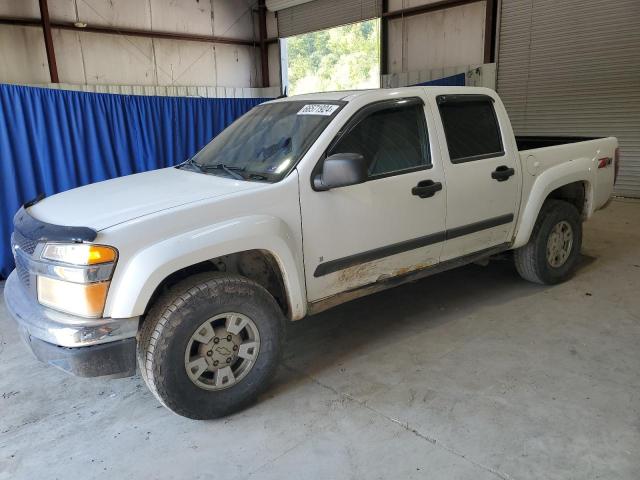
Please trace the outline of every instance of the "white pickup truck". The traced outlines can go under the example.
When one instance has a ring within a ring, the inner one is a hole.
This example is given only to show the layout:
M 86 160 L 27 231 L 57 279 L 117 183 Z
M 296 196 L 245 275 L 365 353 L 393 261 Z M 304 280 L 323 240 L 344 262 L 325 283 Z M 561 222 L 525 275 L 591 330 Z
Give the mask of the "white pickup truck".
M 133 376 L 138 365 L 147 384 L 161 403 L 180 415 L 200 419 L 219 417 L 249 404 L 264 389 L 276 369 L 283 346 L 283 324 L 373 292 L 512 250 L 517 271 L 527 280 L 549 285 L 569 278 L 581 250 L 582 223 L 610 200 L 619 161 L 616 138 L 514 137 L 505 108 L 494 90 L 458 87 L 411 87 L 407 88 L 303 95 L 266 102 L 245 114 L 189 160 L 178 166 L 96 183 L 25 204 L 15 216 L 12 243 L 17 267 L 5 284 L 6 303 L 34 354 L 41 360 L 81 376 Z

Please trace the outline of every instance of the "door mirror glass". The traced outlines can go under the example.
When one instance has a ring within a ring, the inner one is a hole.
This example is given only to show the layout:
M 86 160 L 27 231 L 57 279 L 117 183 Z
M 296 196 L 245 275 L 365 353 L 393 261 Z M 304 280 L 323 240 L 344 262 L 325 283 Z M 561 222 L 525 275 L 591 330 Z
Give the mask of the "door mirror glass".
M 368 176 L 368 168 L 367 163 L 363 155 L 356 153 L 337 153 L 326 158 L 323 163 L 322 170 L 314 179 L 314 188 L 321 191 L 362 183 L 366 181 Z

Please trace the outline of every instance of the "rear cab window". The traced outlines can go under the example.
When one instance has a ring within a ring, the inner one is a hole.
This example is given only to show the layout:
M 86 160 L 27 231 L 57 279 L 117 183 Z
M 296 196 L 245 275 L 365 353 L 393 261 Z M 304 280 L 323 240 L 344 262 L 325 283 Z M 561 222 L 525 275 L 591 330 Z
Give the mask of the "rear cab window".
M 492 97 L 485 95 L 463 94 L 461 95 L 438 95 L 436 99 L 444 130 L 451 163 L 461 163 L 503 156 L 505 152 Z

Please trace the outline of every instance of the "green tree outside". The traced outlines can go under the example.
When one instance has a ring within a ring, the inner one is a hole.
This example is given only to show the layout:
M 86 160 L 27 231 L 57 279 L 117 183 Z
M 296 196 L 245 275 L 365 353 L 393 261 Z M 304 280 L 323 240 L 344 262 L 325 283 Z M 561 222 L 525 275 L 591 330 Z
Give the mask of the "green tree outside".
M 291 37 L 287 39 L 288 52 L 289 95 L 314 92 L 356 89 L 379 88 L 379 19 L 372 20 Z

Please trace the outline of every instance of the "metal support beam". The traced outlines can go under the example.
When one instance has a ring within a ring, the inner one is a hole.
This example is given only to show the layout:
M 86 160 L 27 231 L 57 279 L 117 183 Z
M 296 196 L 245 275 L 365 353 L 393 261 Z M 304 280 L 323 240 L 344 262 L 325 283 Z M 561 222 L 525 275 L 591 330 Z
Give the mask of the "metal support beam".
M 43 31 L 45 45 L 48 62 L 51 83 L 59 83 L 55 53 L 51 31 L 51 27 L 48 8 L 47 0 L 39 0 L 39 5 L 41 17 L 41 24 Z
M 266 7 L 265 0 L 258 0 L 258 7 L 259 34 L 260 46 L 261 67 L 262 81 L 262 87 L 270 87 L 269 76 L 269 66 L 268 49 L 267 38 Z
M 50 29 L 70 30 L 70 31 L 132 36 L 150 38 L 157 38 L 201 42 L 251 46 L 256 46 L 256 42 L 252 40 L 248 40 L 224 37 L 168 32 L 152 31 L 122 28 L 103 26 L 88 26 L 81 28 L 77 27 L 72 24 L 49 22 Z M 40 20 L 19 18 L 0 17 L 0 24 L 8 25 L 40 27 L 42 25 Z M 266 44 L 277 43 L 277 38 L 266 39 Z
M 382 17 L 390 20 L 392 19 L 412 16 L 426 13 L 444 9 L 476 2 L 480 1 L 482 0 L 441 0 L 433 3 L 387 12 L 383 10 Z
M 491 63 L 495 61 L 495 50 L 496 28 L 497 13 L 496 4 L 496 0 L 486 0 L 485 22 L 484 45 L 484 63 Z
M 380 61 L 380 75 L 385 75 L 389 72 L 388 57 L 388 19 L 384 15 L 388 10 L 388 0 L 382 0 L 382 7 L 380 23 L 380 37 L 379 41 L 380 55 L 379 63 Z

